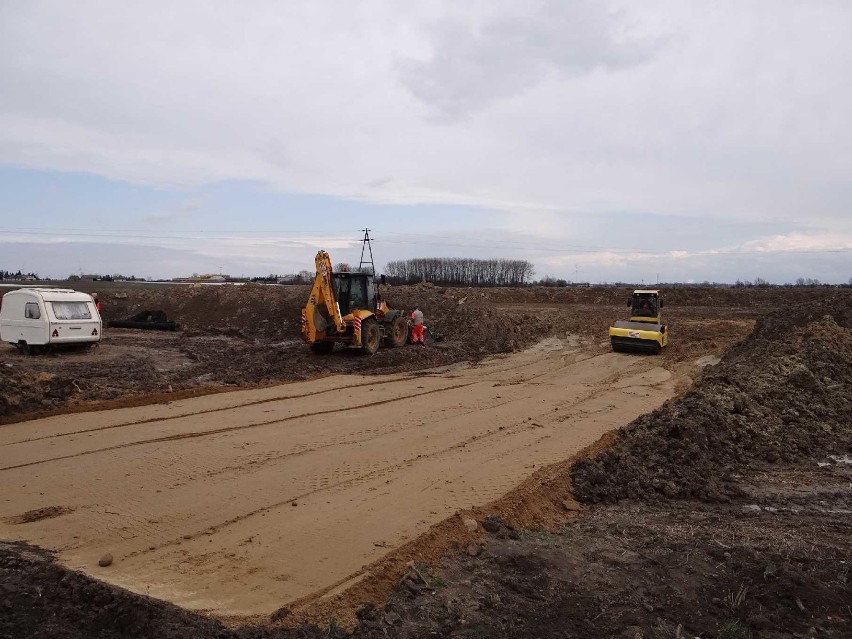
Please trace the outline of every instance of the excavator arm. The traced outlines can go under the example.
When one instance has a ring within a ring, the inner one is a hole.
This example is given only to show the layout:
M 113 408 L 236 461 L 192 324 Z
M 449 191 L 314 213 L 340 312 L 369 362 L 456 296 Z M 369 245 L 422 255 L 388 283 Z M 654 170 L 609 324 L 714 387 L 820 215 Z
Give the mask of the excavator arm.
M 316 271 L 316 276 L 308 302 L 302 311 L 301 326 L 303 337 L 309 342 L 313 343 L 321 339 L 326 331 L 333 325 L 338 332 L 344 332 L 345 324 L 337 301 L 335 297 L 332 279 L 332 264 L 329 254 L 325 251 L 319 251 L 315 257 Z

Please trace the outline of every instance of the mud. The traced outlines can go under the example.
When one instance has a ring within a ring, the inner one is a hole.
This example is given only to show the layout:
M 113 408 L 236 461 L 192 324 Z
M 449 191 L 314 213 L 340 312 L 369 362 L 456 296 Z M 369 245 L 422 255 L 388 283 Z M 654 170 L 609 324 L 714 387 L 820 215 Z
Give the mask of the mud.
M 16 369 L 12 363 L 3 361 L 0 365 L 0 417 L 31 412 L 35 412 L 60 406 L 77 391 L 72 380 L 49 372 L 34 372 Z
M 229 630 L 217 621 L 193 614 L 161 601 L 131 593 L 65 569 L 55 563 L 49 552 L 25 544 L 0 542 L 0 637 L 12 639 L 88 639 L 94 637 L 105 639 L 261 639 L 309 639 L 335 636 L 316 629 L 277 630 L 244 628 L 240 630 Z
M 623 358 L 577 339 L 570 342 L 551 337 L 534 348 L 468 365 L 456 365 L 409 375 L 340 376 L 143 407 L 67 415 L 9 425 L 0 428 L 0 477 L 15 490 L 0 503 L 0 519 L 60 504 L 76 506 L 76 511 L 56 520 L 34 520 L 26 526 L 0 526 L 0 536 L 60 549 L 58 556 L 65 564 L 142 594 L 151 594 L 185 607 L 227 617 L 267 616 L 285 604 L 300 611 L 345 583 L 373 579 L 373 565 L 461 509 L 498 500 L 543 465 L 558 462 L 675 395 L 677 380 L 653 358 Z M 97 569 L 94 562 L 108 551 L 115 559 L 107 570 Z M 68 478 L 57 486 L 56 474 Z
M 542 336 L 530 326 L 524 326 L 524 317 L 514 317 L 488 302 L 427 285 L 395 288 L 389 299 L 396 308 L 409 309 L 419 303 L 430 329 L 442 333 L 447 339 L 422 346 L 383 350 L 368 359 L 352 349 L 339 348 L 328 357 L 315 356 L 299 338 L 298 317 L 310 288 L 256 285 L 235 287 L 161 287 L 153 289 L 108 289 L 100 292 L 104 321 L 130 316 L 141 309 L 160 308 L 186 328 L 180 334 L 160 333 L 129 329 L 106 329 L 100 345 L 90 350 L 61 350 L 28 358 L 7 345 L 0 345 L 0 421 L 54 412 L 96 402 L 194 389 L 260 385 L 283 381 L 303 380 L 334 373 L 376 373 L 399 372 L 480 359 L 490 354 L 508 352 L 528 346 Z
M 26 524 L 47 519 L 52 519 L 73 512 L 73 508 L 69 508 L 60 506 L 49 506 L 28 511 L 16 516 L 9 517 L 4 520 L 7 523 L 14 525 Z
M 739 492 L 735 474 L 777 463 L 815 463 L 833 455 L 847 454 L 852 448 L 852 308 L 847 297 L 831 297 L 818 302 L 794 307 L 759 320 L 751 339 L 729 351 L 718 366 L 707 368 L 698 383 L 686 395 L 641 418 L 621 431 L 618 441 L 600 456 L 576 464 L 571 475 L 577 497 L 589 502 L 612 501 L 623 499 L 696 498 L 708 501 L 728 499 Z
M 629 639 L 696 637 L 852 637 L 852 589 L 849 578 L 852 466 L 844 462 L 852 452 L 852 325 L 852 299 L 848 294 L 804 293 L 792 307 L 772 291 L 730 292 L 724 308 L 700 296 L 714 294 L 703 289 L 695 293 L 701 309 L 677 307 L 668 295 L 673 341 L 659 363 L 698 380 L 687 393 L 633 422 L 611 441 L 605 439 L 574 463 L 558 462 L 503 499 L 470 513 L 480 522 L 473 533 L 458 522 L 439 524 L 408 548 L 417 563 L 374 566 L 398 581 L 393 593 L 370 588 L 369 579 L 342 593 L 336 604 L 363 605 L 349 627 L 352 637 L 622 637 Z M 296 625 L 304 617 L 286 606 L 254 627 L 225 628 L 220 622 L 89 579 L 58 566 L 44 552 L 19 544 L 1 544 L 0 557 L 0 637 L 343 637 L 341 607 L 325 607 L 318 626 Z M 595 336 L 616 310 L 617 292 L 552 292 L 553 299 L 532 302 L 521 292 L 490 291 L 477 303 L 490 303 L 497 321 L 508 320 L 514 346 L 499 328 L 495 348 L 511 348 L 544 335 L 571 331 Z M 189 374 L 197 361 L 179 343 L 158 366 L 158 377 Z M 243 329 L 236 338 L 225 325 L 188 338 L 208 340 L 217 347 L 256 339 Z M 739 342 L 758 315 L 755 331 L 713 365 L 701 357 Z M 600 307 L 584 295 L 606 295 Z M 579 295 L 570 302 L 559 295 Z
M 104 321 L 124 318 L 146 309 L 162 310 L 186 329 L 177 334 L 108 328 L 100 345 L 92 350 L 64 350 L 28 358 L 7 345 L 0 346 L 0 422 L 102 405 L 106 403 L 138 402 L 140 397 L 202 392 L 312 378 L 332 373 L 386 373 L 407 371 L 465 361 L 477 361 L 489 355 L 523 349 L 548 336 L 573 334 L 606 340 L 606 327 L 625 312 L 626 289 L 601 287 L 589 289 L 457 289 L 420 285 L 388 288 L 385 295 L 394 308 L 410 309 L 419 304 L 430 328 L 444 335 L 446 340 L 419 348 L 383 349 L 368 359 L 349 349 L 339 349 L 329 357 L 317 357 L 299 340 L 298 317 L 310 288 L 303 286 L 163 286 L 97 283 Z M 786 302 L 789 295 L 806 296 L 807 291 L 755 291 L 751 297 L 738 290 L 712 289 L 681 289 L 667 293 L 667 320 L 680 348 L 711 349 L 730 340 L 728 335 L 714 336 L 700 330 L 702 320 L 731 321 L 735 332 L 760 313 Z
M 474 558 L 462 551 L 443 566 L 422 569 L 427 583 L 414 587 L 407 578 L 383 607 L 363 610 L 356 637 L 505 637 L 509 638 L 620 637 L 627 639 L 693 637 L 745 638 L 750 637 L 850 637 L 848 559 L 851 547 L 846 520 L 816 509 L 792 518 L 744 509 L 745 504 L 707 505 L 672 502 L 597 507 L 557 534 L 541 530 L 513 531 L 504 529 L 490 536 Z M 841 485 L 852 477 L 848 470 L 835 470 L 834 474 L 813 473 L 813 480 Z M 848 505 L 848 498 L 834 497 L 832 507 Z

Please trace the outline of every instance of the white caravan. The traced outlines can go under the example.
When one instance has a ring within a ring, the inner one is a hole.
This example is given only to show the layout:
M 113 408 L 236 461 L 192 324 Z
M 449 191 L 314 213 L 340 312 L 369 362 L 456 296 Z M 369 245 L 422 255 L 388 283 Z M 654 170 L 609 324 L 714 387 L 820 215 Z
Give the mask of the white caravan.
M 5 293 L 0 306 L 0 341 L 12 343 L 25 353 L 42 350 L 54 345 L 96 343 L 100 341 L 102 330 L 101 318 L 90 295 L 68 289 L 50 288 L 25 288 Z

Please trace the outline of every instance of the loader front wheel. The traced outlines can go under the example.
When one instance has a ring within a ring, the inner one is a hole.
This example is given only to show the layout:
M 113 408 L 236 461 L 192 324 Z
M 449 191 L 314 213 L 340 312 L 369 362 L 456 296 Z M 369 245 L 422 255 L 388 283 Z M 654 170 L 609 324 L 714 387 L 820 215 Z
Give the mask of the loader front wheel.
M 405 317 L 401 316 L 397 316 L 392 322 L 389 328 L 389 333 L 385 341 L 386 346 L 391 347 L 401 347 L 406 344 L 408 335 L 408 323 Z
M 373 355 L 378 351 L 381 339 L 380 329 L 377 321 L 372 318 L 368 318 L 362 321 L 361 332 L 361 343 L 362 341 L 361 352 L 365 355 Z
M 311 349 L 315 354 L 326 355 L 331 354 L 335 347 L 335 343 L 330 341 L 322 341 L 311 344 Z

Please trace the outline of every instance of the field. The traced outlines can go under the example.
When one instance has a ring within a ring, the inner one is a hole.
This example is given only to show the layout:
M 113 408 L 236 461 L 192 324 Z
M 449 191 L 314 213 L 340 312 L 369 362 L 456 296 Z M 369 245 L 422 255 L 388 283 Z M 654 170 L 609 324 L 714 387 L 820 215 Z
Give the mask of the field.
M 852 298 L 847 291 L 676 289 L 665 297 L 672 344 L 658 357 L 611 354 L 605 327 L 624 313 L 624 289 L 446 289 L 424 285 L 390 289 L 388 300 L 402 309 L 418 304 L 443 341 L 382 351 L 368 359 L 344 350 L 316 357 L 297 339 L 297 317 L 306 287 L 150 287 L 114 284 L 98 288 L 107 320 L 142 310 L 163 310 L 185 327 L 177 334 L 110 329 L 97 349 L 25 358 L 9 347 L 0 354 L 0 473 L 7 488 L 0 509 L 0 573 L 8 621 L 0 621 L 0 636 L 315 637 L 327 636 L 486 637 L 850 636 L 849 577 L 852 428 Z

